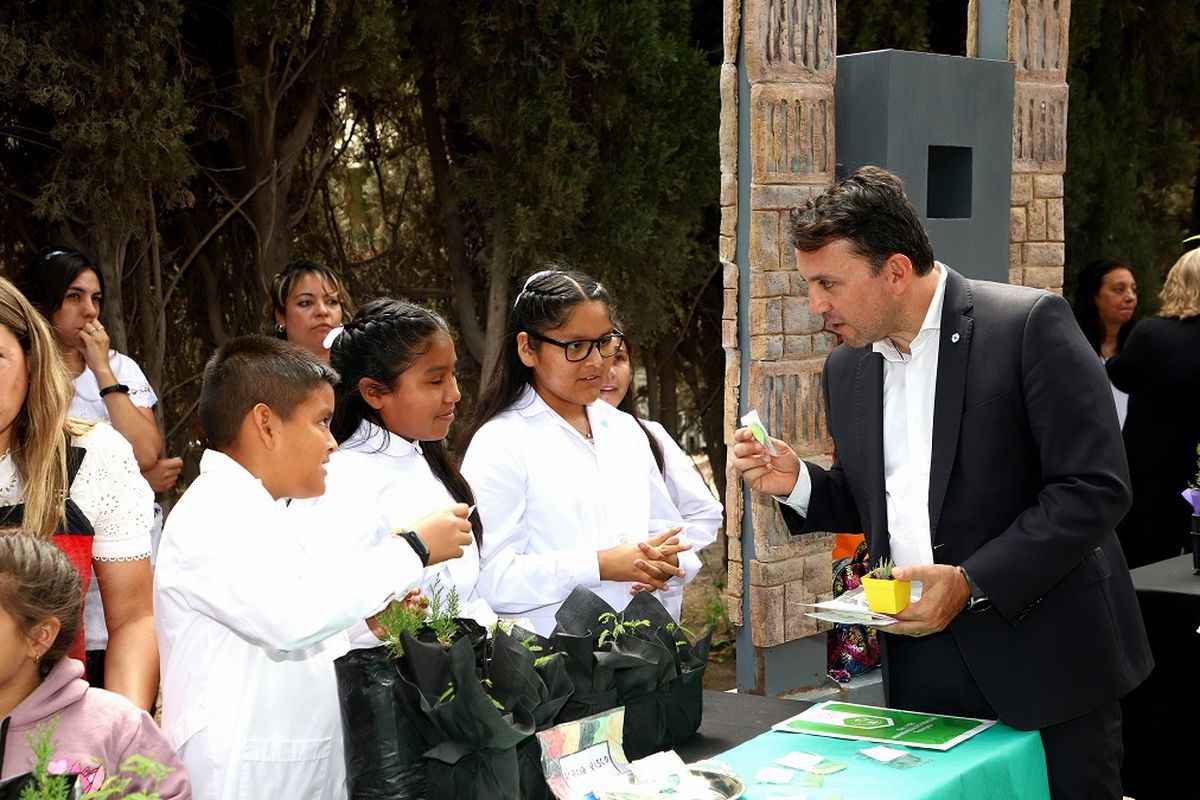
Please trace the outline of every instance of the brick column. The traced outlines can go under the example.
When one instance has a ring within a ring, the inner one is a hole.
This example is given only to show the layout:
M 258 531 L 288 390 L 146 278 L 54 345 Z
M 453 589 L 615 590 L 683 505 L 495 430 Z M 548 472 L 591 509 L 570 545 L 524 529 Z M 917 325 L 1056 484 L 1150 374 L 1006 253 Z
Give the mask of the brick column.
M 1008 24 L 1008 59 L 1017 65 L 1013 120 L 1012 183 L 1010 218 L 1010 282 L 1062 292 L 1065 257 L 1063 210 L 1063 176 L 1066 166 L 1068 87 L 1066 83 L 1070 0 L 1010 0 Z
M 820 317 L 811 317 L 786 234 L 787 214 L 834 181 L 835 0 L 745 0 L 741 3 L 725 0 L 725 64 L 722 69 L 721 186 L 722 223 L 721 256 L 725 265 L 724 342 L 727 356 L 726 429 L 729 440 L 738 424 L 739 391 L 745 389 L 744 408 L 756 408 L 771 433 L 792 443 L 803 456 L 828 462 L 831 444 L 826 435 L 819 373 L 834 342 Z M 739 659 L 753 657 L 759 665 L 752 689 L 766 691 L 764 651 L 824 631 L 825 626 L 805 616 L 802 603 L 830 597 L 830 535 L 789 538 L 773 501 L 753 496 L 749 507 L 753 542 L 743 542 L 742 483 L 730 468 L 727 501 L 729 552 L 727 604 L 735 624 L 748 623 L 754 654 L 739 653 Z M 738 80 L 736 53 L 739 32 L 743 38 L 744 69 L 749 88 L 749 136 L 738 141 L 737 116 Z M 750 175 L 739 174 L 729 144 L 749 151 Z M 744 376 L 738 334 L 744 334 L 749 344 L 749 367 Z M 739 297 L 739 270 L 748 270 L 748 298 Z M 787 677 L 771 681 L 775 688 L 803 688 L 803 682 L 786 686 Z M 742 203 L 749 197 L 749 208 L 738 215 L 739 188 Z M 736 265 L 730 262 L 733 251 L 743 254 Z M 749 193 L 737 182 L 749 180 Z

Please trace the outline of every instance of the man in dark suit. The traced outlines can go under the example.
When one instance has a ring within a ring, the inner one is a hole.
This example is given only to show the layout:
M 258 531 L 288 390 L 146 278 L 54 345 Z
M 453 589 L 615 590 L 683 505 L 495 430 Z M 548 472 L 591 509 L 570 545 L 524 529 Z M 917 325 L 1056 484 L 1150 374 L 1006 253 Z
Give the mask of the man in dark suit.
M 737 431 L 733 463 L 753 489 L 777 496 L 791 532 L 864 530 L 873 560 L 894 558 L 897 578 L 922 581 L 923 596 L 882 630 L 884 678 L 890 706 L 1002 720 L 1015 728 L 1041 731 L 1053 797 L 1120 798 L 1121 722 L 1118 699 L 1146 678 L 1152 663 L 1132 583 L 1113 529 L 1130 504 L 1125 455 L 1108 381 L 1062 298 L 1046 291 L 970 280 L 936 262 L 926 233 L 898 178 L 879 168 L 865 167 L 812 200 L 791 219 L 798 271 L 808 283 L 810 307 L 843 342 L 827 358 L 823 377 L 827 424 L 838 454 L 831 470 L 800 461 L 784 442 L 773 457 L 745 429 Z

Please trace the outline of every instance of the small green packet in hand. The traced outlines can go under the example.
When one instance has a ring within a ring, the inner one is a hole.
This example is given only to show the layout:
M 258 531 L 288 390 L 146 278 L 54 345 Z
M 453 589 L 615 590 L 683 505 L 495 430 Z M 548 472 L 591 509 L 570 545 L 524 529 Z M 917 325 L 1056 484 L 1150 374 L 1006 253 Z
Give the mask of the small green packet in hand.
M 752 409 L 741 418 L 741 424 L 749 428 L 755 440 L 761 445 L 766 448 L 768 453 L 773 456 L 778 456 L 779 452 L 773 445 L 765 427 L 761 421 L 756 409 Z

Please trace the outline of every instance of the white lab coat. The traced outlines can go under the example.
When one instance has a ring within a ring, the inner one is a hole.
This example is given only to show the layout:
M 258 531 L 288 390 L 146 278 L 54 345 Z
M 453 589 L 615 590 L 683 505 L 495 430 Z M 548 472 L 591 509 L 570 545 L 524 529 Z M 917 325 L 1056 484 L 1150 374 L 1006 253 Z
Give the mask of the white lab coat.
M 457 502 L 431 469 L 422 452 L 420 443 L 412 443 L 364 419 L 354 434 L 333 453 L 329 462 L 326 491 L 319 499 L 292 502 L 291 513 L 309 513 L 310 509 L 323 516 L 329 526 L 336 525 L 343 509 L 358 507 L 370 511 L 370 526 L 352 531 L 339 528 L 336 532 L 345 548 L 365 548 L 389 536 L 398 528 L 407 528 L 434 511 L 452 506 Z M 430 597 L 436 583 L 440 583 L 444 596 L 452 588 L 459 594 L 460 616 L 471 618 L 488 628 L 496 621 L 496 614 L 478 594 L 476 586 L 480 564 L 478 548 L 471 546 L 464 549 L 462 557 L 427 567 L 421 579 L 421 590 Z
M 478 429 L 465 455 L 462 469 L 475 493 L 484 528 L 479 592 L 501 617 L 526 617 L 540 635 L 549 633 L 555 625 L 554 613 L 576 585 L 589 587 L 619 612 L 630 600 L 631 583 L 600 581 L 597 552 L 622 543 L 640 541 L 682 522 L 668 493 L 643 431 L 632 417 L 599 400 L 587 407 L 594 447 L 528 387 L 517 402 Z M 681 611 L 682 586 L 698 572 L 701 563 L 693 550 L 679 554 L 686 579 L 673 578 L 660 599 L 677 620 Z
M 688 539 L 694 543 L 696 552 L 713 542 L 723 521 L 723 506 L 714 496 L 710 488 L 695 466 L 691 458 L 667 432 L 661 424 L 652 420 L 642 420 L 644 424 L 654 437 L 662 450 L 664 458 L 664 479 L 670 497 L 680 514 L 685 526 Z
M 422 563 L 407 543 L 396 538 L 344 557 L 296 534 L 299 517 L 290 517 L 252 474 L 221 452 L 205 451 L 200 474 L 178 502 L 165 526 L 155 577 L 155 613 L 162 668 L 163 730 L 190 771 L 196 800 L 255 800 L 270 797 L 330 800 L 346 797 L 340 716 L 332 661 L 348 648 L 347 630 L 417 584 Z

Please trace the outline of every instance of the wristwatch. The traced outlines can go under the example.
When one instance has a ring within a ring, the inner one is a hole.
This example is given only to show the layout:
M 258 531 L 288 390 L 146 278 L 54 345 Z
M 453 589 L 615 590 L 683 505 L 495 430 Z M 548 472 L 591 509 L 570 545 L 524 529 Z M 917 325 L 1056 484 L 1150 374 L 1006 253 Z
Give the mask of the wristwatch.
M 967 583 L 970 592 L 970 596 L 966 605 L 966 610 L 972 612 L 976 613 L 988 610 L 992 604 L 989 598 L 972 578 L 968 572 L 960 565 L 958 568 Z
M 423 566 L 428 566 L 430 557 L 430 550 L 415 531 L 407 529 L 398 529 L 392 532 L 395 537 L 403 538 L 409 544 L 420 559 Z

